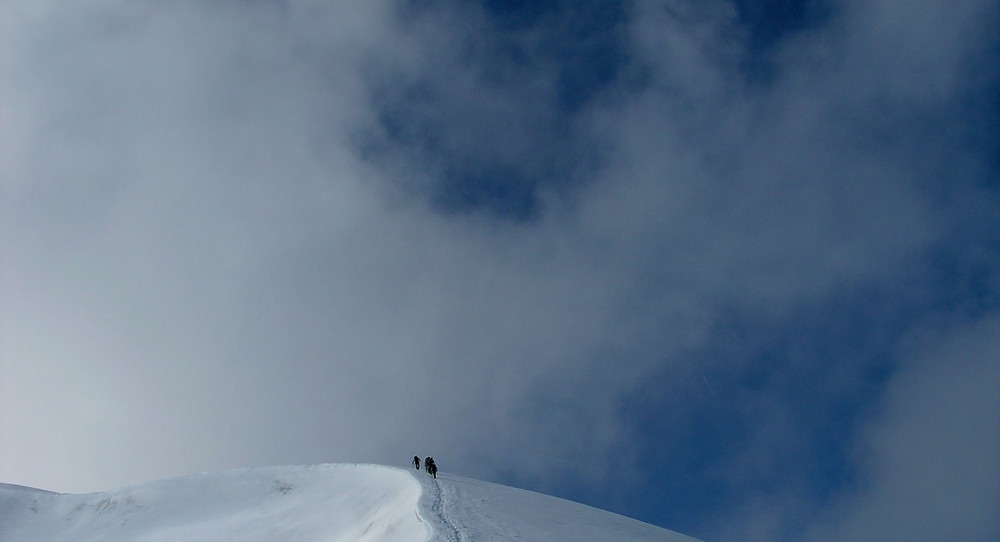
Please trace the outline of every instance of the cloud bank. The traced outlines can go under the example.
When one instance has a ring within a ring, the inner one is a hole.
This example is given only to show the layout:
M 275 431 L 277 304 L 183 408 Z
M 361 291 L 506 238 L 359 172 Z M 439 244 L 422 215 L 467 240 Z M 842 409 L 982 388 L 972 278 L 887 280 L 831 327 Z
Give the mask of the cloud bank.
M 972 540 L 995 533 L 1000 481 L 973 476 L 995 466 L 997 404 L 985 392 L 998 382 L 994 341 L 998 303 L 996 118 L 997 8 L 988 2 L 832 3 L 809 23 L 762 29 L 740 2 L 596 2 L 533 8 L 464 3 L 223 1 L 208 3 L 7 3 L 0 9 L 2 217 L 0 286 L 0 479 L 62 491 L 92 491 L 152 478 L 232 466 L 343 461 L 401 462 L 414 453 L 433 454 L 445 469 L 559 493 L 709 539 L 772 539 L 878 534 L 920 540 L 962 523 Z M 959 495 L 971 503 L 933 520 L 939 495 Z M 929 470 L 943 472 L 925 486 L 911 486 Z M 920 431 L 941 436 L 928 446 Z M 968 421 L 953 427 L 940 414 Z

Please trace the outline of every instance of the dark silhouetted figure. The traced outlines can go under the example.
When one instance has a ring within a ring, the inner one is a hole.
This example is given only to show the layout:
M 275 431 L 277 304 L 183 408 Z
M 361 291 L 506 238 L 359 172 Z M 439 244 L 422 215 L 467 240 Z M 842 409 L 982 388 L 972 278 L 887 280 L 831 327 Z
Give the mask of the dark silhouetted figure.
M 437 467 L 432 457 L 428 457 L 425 461 L 425 470 L 430 474 L 436 479 Z
M 420 470 L 420 464 L 421 460 L 418 456 L 414 456 L 412 463 L 416 469 L 416 470 Z
M 432 461 L 433 461 L 431 457 L 427 456 L 424 460 L 424 469 L 429 473 L 430 466 Z

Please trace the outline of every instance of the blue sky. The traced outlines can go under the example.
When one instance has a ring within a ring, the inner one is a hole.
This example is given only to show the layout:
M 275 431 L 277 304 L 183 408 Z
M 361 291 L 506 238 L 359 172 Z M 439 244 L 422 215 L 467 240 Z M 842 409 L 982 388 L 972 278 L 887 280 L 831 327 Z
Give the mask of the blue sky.
M 0 480 L 68 492 L 102 490 L 150 479 L 239 466 L 355 461 L 405 464 L 414 453 L 434 456 L 445 471 L 564 496 L 708 540 L 995 539 L 1000 535 L 1000 362 L 1000 163 L 997 5 L 986 0 L 901 2 L 657 1 L 615 2 L 340 2 L 211 2 L 4 3 L 0 10 L 2 220 L 0 279 Z

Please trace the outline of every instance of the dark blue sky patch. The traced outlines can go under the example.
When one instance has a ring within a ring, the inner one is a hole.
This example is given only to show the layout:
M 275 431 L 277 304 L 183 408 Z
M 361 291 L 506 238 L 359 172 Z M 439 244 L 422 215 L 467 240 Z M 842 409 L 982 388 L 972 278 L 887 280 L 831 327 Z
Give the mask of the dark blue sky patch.
M 383 70 L 370 79 L 372 101 L 377 110 L 378 130 L 361 136 L 361 153 L 374 164 L 404 162 L 424 168 L 419 177 L 436 181 L 418 187 L 433 208 L 450 213 L 485 211 L 499 218 L 522 220 L 537 216 L 541 193 L 567 194 L 574 186 L 585 182 L 600 160 L 599 146 L 576 131 L 577 116 L 589 102 L 615 82 L 620 68 L 628 62 L 623 41 L 625 10 L 621 3 L 596 0 L 580 3 L 486 2 L 479 4 L 486 28 L 462 35 L 450 51 L 436 52 L 459 60 L 462 72 L 436 70 L 434 59 L 429 59 L 431 69 L 405 75 Z M 429 6 L 402 5 L 407 20 L 432 15 L 446 3 L 436 3 Z M 476 4 L 457 3 L 466 8 Z
M 621 70 L 630 60 L 625 43 L 626 37 L 627 3 L 619 1 L 597 0 L 542 2 L 530 2 L 519 0 L 486 0 L 485 6 L 496 22 L 497 27 L 505 31 L 533 35 L 533 53 L 539 56 L 558 73 L 555 105 L 571 113 L 577 111 L 592 98 L 617 79 Z
M 395 88 L 390 92 L 386 89 L 374 95 L 373 99 L 381 104 L 378 116 L 379 125 L 384 131 L 383 145 L 395 144 L 408 148 L 420 148 L 433 152 L 440 148 L 442 139 L 441 131 L 445 128 L 440 121 L 432 116 L 418 114 L 418 111 L 435 109 L 441 106 L 439 97 L 434 89 L 427 85 L 414 84 Z
M 1000 121 L 1000 76 L 990 74 L 988 84 L 982 89 L 967 93 L 960 97 L 960 113 L 962 121 L 962 143 L 966 149 L 986 161 L 984 184 L 996 190 L 1000 190 Z M 989 70 L 1000 66 L 1000 46 L 993 53 L 990 59 L 977 68 Z
M 925 297 L 932 310 L 942 314 L 951 314 L 965 318 L 978 318 L 1000 309 L 1000 297 L 997 293 L 997 286 L 1000 282 L 1000 233 L 992 235 L 992 240 L 981 239 L 964 250 L 956 250 L 956 244 L 940 244 L 927 257 L 929 264 L 925 270 L 923 280 L 914 290 Z M 995 232 L 1000 232 L 1000 219 L 994 221 Z M 982 230 L 975 235 L 983 235 Z
M 746 32 L 746 53 L 742 63 L 743 71 L 750 82 L 768 82 L 777 75 L 774 54 L 779 45 L 798 33 L 822 26 L 832 16 L 834 9 L 827 0 L 732 0 L 737 12 L 739 21 Z
M 433 202 L 434 207 L 445 213 L 461 213 L 473 210 L 485 210 L 499 218 L 522 221 L 537 218 L 542 209 L 535 187 L 538 181 L 523 177 L 516 169 L 497 164 L 487 166 L 475 169 L 456 169 L 452 174 L 447 176 L 448 181 L 440 187 Z
M 748 29 L 750 50 L 757 52 L 761 51 L 798 32 L 821 25 L 830 14 L 831 8 L 825 0 L 732 0 L 742 24 Z
M 665 360 L 663 369 L 645 379 L 645 386 L 623 402 L 621 411 L 634 433 L 646 436 L 639 458 L 645 485 L 641 488 L 622 487 L 620 493 L 594 497 L 603 506 L 638 511 L 640 519 L 698 536 L 704 520 L 756 495 L 796 492 L 811 503 L 825 502 L 856 482 L 857 474 L 851 451 L 859 424 L 870 415 L 892 371 L 895 343 L 907 332 L 916 315 L 914 303 L 898 298 L 904 293 L 860 288 L 836 292 L 825 300 L 801 305 L 779 319 L 762 317 L 747 310 L 734 311 L 720 321 L 704 345 L 674 360 Z
M 484 212 L 498 219 L 520 221 L 537 218 L 544 209 L 539 205 L 543 195 L 568 195 L 576 187 L 584 184 L 597 169 L 607 148 L 588 136 L 576 133 L 569 117 L 548 118 L 544 123 L 522 112 L 515 118 L 500 117 L 477 109 L 474 105 L 451 103 L 447 92 L 440 87 L 440 81 L 422 81 L 410 86 L 382 89 L 372 97 L 380 104 L 378 115 L 379 131 L 363 134 L 359 139 L 360 152 L 368 161 L 390 169 L 396 164 L 408 164 L 401 180 L 404 190 L 424 198 L 433 209 L 448 214 Z M 467 144 L 465 133 L 475 138 L 489 137 L 479 145 Z
M 842 288 L 823 299 L 806 302 L 778 318 L 761 316 L 746 308 L 726 312 L 702 347 L 665 363 L 662 370 L 647 377 L 645 386 L 622 404 L 623 415 L 637 435 L 653 436 L 639 454 L 646 484 L 640 491 L 624 487 L 620 494 L 593 497 L 603 505 L 631 510 L 642 519 L 698 536 L 703 520 L 755 495 L 800 491 L 804 508 L 826 503 L 857 483 L 861 475 L 852 453 L 861 424 L 870 419 L 895 368 L 898 345 L 918 327 L 935 320 L 937 315 L 960 315 L 972 321 L 1000 308 L 996 290 L 1000 243 L 955 251 L 962 243 L 953 238 L 939 250 L 920 259 L 910 271 L 885 284 Z M 745 462 L 747 457 L 768 458 L 763 463 Z M 981 228 L 969 237 L 982 240 Z

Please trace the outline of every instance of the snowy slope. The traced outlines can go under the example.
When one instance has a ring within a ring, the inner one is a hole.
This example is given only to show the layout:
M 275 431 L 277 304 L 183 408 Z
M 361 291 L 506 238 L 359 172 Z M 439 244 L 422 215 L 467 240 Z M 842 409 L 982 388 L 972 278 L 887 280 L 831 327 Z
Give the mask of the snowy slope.
M 439 473 L 437 481 L 425 475 L 418 477 L 425 489 L 420 503 L 422 516 L 432 519 L 436 540 L 455 542 L 514 540 L 543 541 L 696 542 L 695 539 L 626 517 L 563 499 L 510 487 Z
M 415 514 L 422 487 L 408 474 L 396 469 L 372 466 L 330 465 L 311 467 L 253 469 L 201 475 L 139 485 L 112 493 L 81 495 L 63 495 L 0 485 L 0 539 L 4 542 L 90 542 L 161 541 L 165 542 L 234 541 L 250 542 L 344 540 L 399 542 L 423 542 L 431 531 Z
M 7 542 L 121 542 L 214 541 L 275 542 L 279 541 L 458 542 L 520 539 L 526 541 L 633 541 L 696 542 L 691 538 L 604 511 L 549 496 L 444 474 L 435 481 L 424 473 L 374 465 L 322 465 L 310 467 L 281 467 L 230 471 L 148 483 L 113 492 L 84 495 L 65 495 L 0 483 L 0 541 Z

